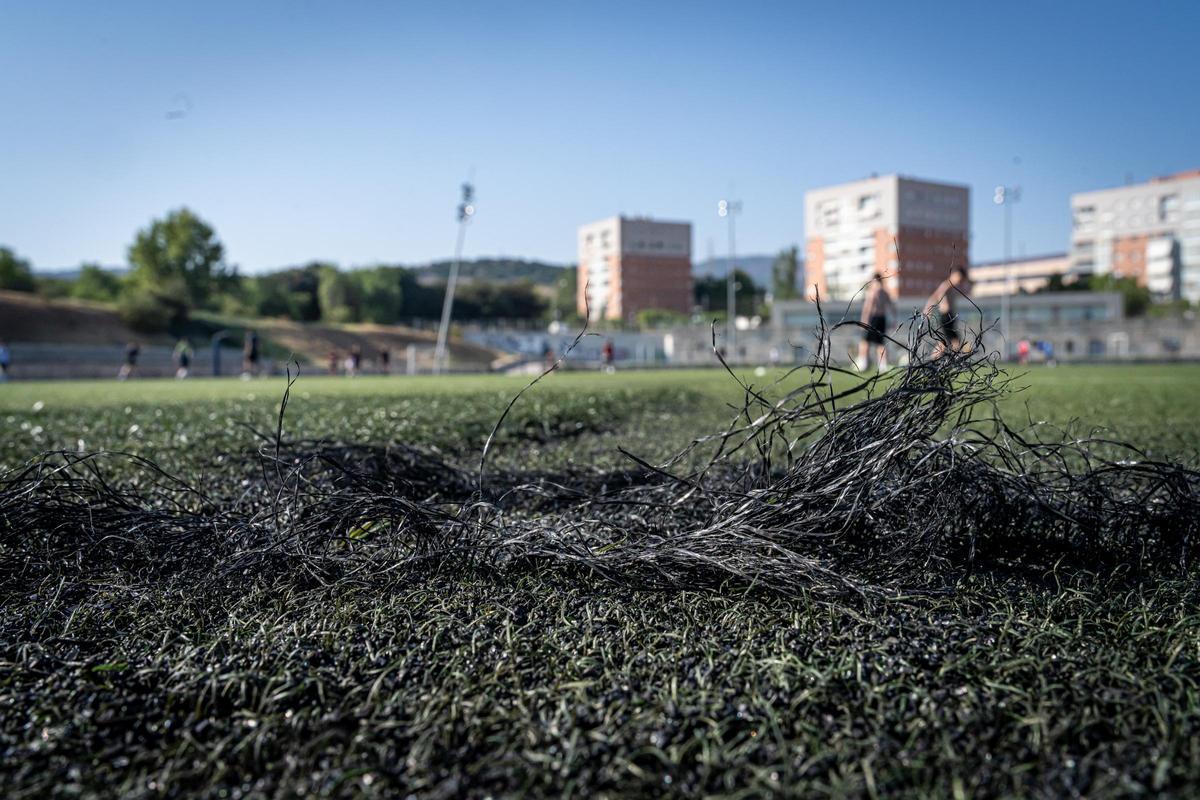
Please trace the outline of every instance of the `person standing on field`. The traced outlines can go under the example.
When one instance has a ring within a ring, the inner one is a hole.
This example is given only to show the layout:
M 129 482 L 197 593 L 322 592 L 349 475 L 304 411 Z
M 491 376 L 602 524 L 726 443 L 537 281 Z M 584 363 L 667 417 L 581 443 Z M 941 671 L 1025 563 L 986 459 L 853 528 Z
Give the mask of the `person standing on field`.
M 247 379 L 256 375 L 260 356 L 260 347 L 258 333 L 254 330 L 249 330 L 245 338 L 243 353 L 243 379 Z
M 887 352 L 885 335 L 889 325 L 889 320 L 895 313 L 894 303 L 884 284 L 883 273 L 876 272 L 868 287 L 861 314 L 860 321 L 865 327 L 863 339 L 859 346 L 858 369 L 864 371 L 870 368 L 870 350 L 874 345 L 878 369 L 882 371 L 887 369 Z
M 137 362 L 140 352 L 140 346 L 136 341 L 131 341 L 126 346 L 124 362 L 118 373 L 118 379 L 123 381 L 133 376 L 137 367 Z
M 0 340 L 0 383 L 8 380 L 11 361 L 11 354 L 8 345 L 4 340 Z
M 602 351 L 603 371 L 610 373 L 615 371 L 615 348 L 612 339 L 607 339 L 603 346 Z
M 960 303 L 969 300 L 970 285 L 967 270 L 959 264 L 952 269 L 949 277 L 941 282 L 929 298 L 922 313 L 928 318 L 936 309 L 937 314 L 934 329 L 940 333 L 939 341 L 932 354 L 933 359 L 939 358 L 948 348 L 956 353 L 962 348 L 962 341 L 958 328 L 959 315 L 955 312 Z
M 181 380 L 187 378 L 189 374 L 192 355 L 192 349 L 190 344 L 186 338 L 181 338 L 177 343 L 174 349 L 174 356 L 177 367 L 175 378 Z

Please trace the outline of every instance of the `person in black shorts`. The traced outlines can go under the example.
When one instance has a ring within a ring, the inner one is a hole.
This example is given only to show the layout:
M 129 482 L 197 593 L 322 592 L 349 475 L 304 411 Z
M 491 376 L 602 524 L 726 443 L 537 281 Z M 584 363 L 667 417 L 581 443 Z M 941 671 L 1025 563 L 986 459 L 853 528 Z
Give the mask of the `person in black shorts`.
M 858 369 L 866 371 L 870 366 L 870 349 L 875 346 L 877 367 L 882 371 L 887 369 L 887 352 L 885 335 L 888 328 L 889 319 L 894 313 L 894 303 L 884 284 L 883 273 L 876 272 L 867 288 L 860 321 L 865 326 L 863 339 L 859 346 L 859 356 L 856 365 Z
M 927 318 L 936 310 L 937 316 L 932 327 L 939 340 L 932 355 L 935 359 L 941 356 L 948 348 L 956 353 L 962 346 L 962 340 L 958 327 L 959 318 L 955 308 L 969 297 L 970 285 L 966 268 L 960 265 L 952 269 L 949 277 L 941 282 L 929 298 L 923 312 Z
M 258 370 L 258 364 L 260 357 L 260 344 L 258 335 L 255 330 L 250 330 L 244 339 L 243 356 L 243 379 L 247 379 L 256 375 Z
M 174 348 L 173 355 L 177 366 L 175 378 L 180 379 L 184 379 L 188 377 L 190 370 L 190 364 L 192 356 L 192 349 L 190 343 L 186 338 L 180 338 Z
M 131 341 L 127 344 L 125 352 L 125 360 L 118 374 L 118 380 L 125 380 L 132 376 L 136 370 L 138 357 L 140 353 L 140 345 L 136 342 Z

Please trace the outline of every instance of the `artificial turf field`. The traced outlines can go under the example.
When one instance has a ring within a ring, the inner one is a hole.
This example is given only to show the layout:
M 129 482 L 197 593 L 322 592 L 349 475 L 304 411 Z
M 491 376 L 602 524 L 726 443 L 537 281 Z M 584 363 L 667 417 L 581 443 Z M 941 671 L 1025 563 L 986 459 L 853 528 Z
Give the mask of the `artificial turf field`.
M 248 577 L 237 592 L 193 598 L 117 575 L 91 574 L 86 588 L 65 592 L 53 583 L 0 590 L 0 782 L 8 796 L 406 796 L 602 795 L 1001 796 L 1191 796 L 1200 792 L 1200 600 L 1193 569 L 1173 578 L 983 572 L 962 579 L 952 593 L 888 601 L 815 601 L 739 590 L 650 592 L 576 573 L 542 570 L 490 575 L 406 574 L 381 591 L 298 580 L 283 590 Z M 284 381 L 142 381 L 0 384 L 0 469 L 11 469 L 40 451 L 113 449 L 139 453 L 192 480 L 223 481 L 220 459 L 261 446 L 252 429 L 271 433 Z M 723 372 L 555 374 L 522 397 L 500 434 L 490 463 L 509 469 L 618 467 L 618 444 L 655 460 L 726 421 L 742 393 Z M 471 465 L 499 413 L 526 380 L 488 377 L 338 379 L 302 376 L 294 388 L 285 423 L 288 437 L 421 445 Z M 1200 368 L 1192 366 L 1033 368 L 1003 408 L 1007 415 L 1108 429 L 1157 457 L 1200 464 Z M 23 569 L 1 550 L 9 578 Z

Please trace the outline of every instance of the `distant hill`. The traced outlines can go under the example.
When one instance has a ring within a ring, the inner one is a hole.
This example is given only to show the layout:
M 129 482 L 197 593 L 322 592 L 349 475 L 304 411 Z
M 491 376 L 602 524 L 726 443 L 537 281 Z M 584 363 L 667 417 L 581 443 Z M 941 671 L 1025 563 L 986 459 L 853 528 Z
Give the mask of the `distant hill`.
M 460 262 L 459 276 L 463 279 L 504 283 L 509 282 L 528 281 L 536 285 L 556 286 L 559 279 L 565 276 L 565 271 L 574 267 L 532 260 L 493 258 L 481 258 Z M 419 280 L 434 280 L 443 281 L 447 279 L 452 262 L 448 260 L 435 262 L 429 265 L 412 268 Z
M 52 278 L 72 281 L 78 279 L 81 272 L 81 266 L 74 267 L 44 269 L 38 268 L 34 270 L 36 277 L 43 278 Z M 104 271 L 117 275 L 123 275 L 130 270 L 127 266 L 100 265 Z
M 775 255 L 748 255 L 735 257 L 736 266 L 749 274 L 758 286 L 770 289 L 772 281 L 772 266 L 775 259 Z M 727 271 L 727 258 L 714 258 L 693 264 L 693 274 L 699 276 L 724 276 Z M 800 284 L 803 285 L 803 265 L 801 262 L 800 271 Z
M 517 259 L 484 258 L 464 261 L 460 264 L 460 278 L 498 282 L 529 281 L 537 285 L 555 286 L 568 270 L 573 270 L 575 265 L 562 265 L 533 260 Z M 772 280 L 771 272 L 775 255 L 747 255 L 736 257 L 737 267 L 747 272 L 761 288 L 769 288 Z M 451 263 L 447 260 L 411 268 L 423 282 L 444 281 L 448 275 Z M 699 276 L 722 276 L 726 274 L 726 258 L 714 258 L 693 264 L 693 274 Z M 803 264 L 799 281 L 803 283 Z

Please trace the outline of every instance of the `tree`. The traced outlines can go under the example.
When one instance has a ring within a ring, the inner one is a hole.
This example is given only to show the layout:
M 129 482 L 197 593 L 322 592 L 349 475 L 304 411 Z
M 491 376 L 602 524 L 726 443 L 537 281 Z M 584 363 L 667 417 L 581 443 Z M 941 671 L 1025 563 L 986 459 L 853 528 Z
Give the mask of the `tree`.
M 334 265 L 326 264 L 318 266 L 319 283 L 318 294 L 322 321 L 342 323 L 355 322 L 360 321 L 360 300 L 358 288 L 354 281 Z
M 531 284 L 521 283 L 499 285 L 472 281 L 462 285 L 456 293 L 451 317 L 460 320 L 491 319 L 534 319 L 540 317 L 546 307 L 546 303 L 534 290 Z
M 361 321 L 383 324 L 394 324 L 400 320 L 404 301 L 404 285 L 407 272 L 399 267 L 380 266 L 357 271 L 353 274 L 359 284 L 361 301 Z
M 209 308 L 216 295 L 232 288 L 237 282 L 237 273 L 225 264 L 223 246 L 217 238 L 214 229 L 187 208 L 180 208 L 161 220 L 153 220 L 149 227 L 139 232 L 129 249 L 128 258 L 132 268 L 130 280 L 136 287 L 161 294 L 164 287 L 174 279 L 185 293 L 179 299 L 192 308 Z
M 1149 289 L 1145 286 L 1140 285 L 1136 279 L 1131 277 L 1115 277 L 1111 275 L 1092 275 L 1087 284 L 1092 291 L 1102 291 L 1117 292 L 1122 295 L 1125 315 L 1131 317 L 1141 316 L 1146 313 L 1152 301 L 1152 296 Z
M 18 257 L 14 251 L 6 247 L 0 247 L 0 289 L 24 292 L 33 292 L 36 288 L 36 282 L 29 262 Z
M 727 282 L 725 277 L 708 276 L 694 278 L 694 295 L 696 303 L 704 312 L 727 311 Z M 742 270 L 735 268 L 734 275 L 735 285 L 735 309 L 737 314 L 747 316 L 754 314 L 758 303 L 760 293 L 751 276 Z
M 246 303 L 256 315 L 272 317 L 284 317 L 303 322 L 318 321 L 321 317 L 319 298 L 320 263 L 312 263 L 303 267 L 291 268 L 257 276 L 244 281 Z
M 551 309 L 555 318 L 562 320 L 572 320 L 578 317 L 577 308 L 577 280 L 578 274 L 576 268 L 570 268 L 563 271 L 556 281 L 554 298 Z
M 1058 275 L 1051 276 L 1046 286 L 1040 289 L 1037 293 L 1048 292 L 1077 291 L 1116 292 L 1122 295 L 1125 315 L 1131 317 L 1144 315 L 1152 304 L 1152 296 L 1148 288 L 1139 284 L 1136 278 L 1128 277 L 1120 277 L 1106 274 L 1093 276 L 1068 282 Z
M 170 304 L 162 295 L 140 287 L 131 287 L 121 295 L 118 305 L 119 318 L 131 329 L 141 333 L 151 334 L 164 332 L 173 324 L 177 322 L 186 311 L 182 306 Z
M 795 299 L 800 296 L 799 285 L 799 264 L 798 249 L 795 245 L 781 251 L 777 256 L 772 266 L 772 281 L 774 298 L 778 300 L 786 300 Z
M 72 284 L 70 290 L 70 296 L 79 299 L 103 302 L 112 302 L 116 301 L 120 293 L 122 283 L 120 277 L 94 264 L 83 264 L 77 278 Z

